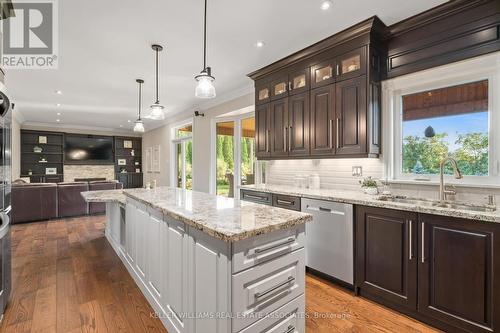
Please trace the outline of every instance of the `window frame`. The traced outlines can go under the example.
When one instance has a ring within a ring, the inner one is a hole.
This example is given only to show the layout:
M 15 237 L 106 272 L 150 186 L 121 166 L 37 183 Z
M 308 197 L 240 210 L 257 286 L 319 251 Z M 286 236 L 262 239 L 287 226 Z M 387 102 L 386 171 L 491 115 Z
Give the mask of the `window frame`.
M 434 175 L 424 174 L 425 180 L 417 179 L 415 174 L 404 174 L 402 170 L 403 146 L 402 127 L 403 123 L 402 116 L 402 98 L 406 95 L 484 80 L 488 80 L 488 127 L 489 149 L 489 176 L 466 176 L 462 179 L 456 180 L 450 175 L 445 175 L 447 183 L 459 185 L 500 185 L 499 165 L 500 147 L 500 134 L 495 133 L 495 125 L 500 123 L 500 97 L 493 92 L 500 90 L 500 53 L 435 68 L 383 82 L 384 97 L 383 101 L 384 119 L 384 127 L 389 130 L 384 132 L 384 145 L 388 153 L 384 154 L 385 177 L 388 181 L 421 184 L 433 184 L 439 182 L 439 174 Z
M 186 189 L 186 166 L 185 159 L 186 143 L 191 140 L 193 148 L 194 146 L 194 122 L 192 118 L 174 124 L 171 128 L 171 160 L 170 175 L 171 175 L 170 180 L 171 187 Z M 177 175 L 178 171 L 177 160 L 177 145 L 181 143 L 181 156 L 185 156 L 182 165 L 182 187 L 177 187 Z M 175 135 L 178 129 L 186 126 L 187 125 L 192 125 L 192 131 L 190 136 L 179 138 Z M 192 185 L 194 189 L 194 177 L 192 177 Z M 193 155 L 192 166 L 194 166 L 194 153 Z

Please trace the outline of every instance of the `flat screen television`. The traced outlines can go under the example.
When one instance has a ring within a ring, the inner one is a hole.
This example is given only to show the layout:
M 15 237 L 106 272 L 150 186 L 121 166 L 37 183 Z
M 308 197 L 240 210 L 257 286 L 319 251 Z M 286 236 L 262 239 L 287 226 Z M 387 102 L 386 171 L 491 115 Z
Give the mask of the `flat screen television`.
M 71 135 L 65 134 L 65 163 L 70 164 L 114 164 L 113 151 L 113 137 L 97 136 Z

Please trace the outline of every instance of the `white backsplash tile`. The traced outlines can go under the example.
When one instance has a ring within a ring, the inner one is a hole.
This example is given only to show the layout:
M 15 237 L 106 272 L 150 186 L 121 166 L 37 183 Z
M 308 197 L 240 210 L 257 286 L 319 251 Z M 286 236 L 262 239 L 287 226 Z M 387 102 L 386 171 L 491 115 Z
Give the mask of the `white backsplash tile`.
M 312 174 L 318 174 L 320 177 L 321 188 L 330 189 L 360 190 L 359 181 L 361 178 L 352 176 L 352 166 L 362 166 L 363 170 L 363 177 L 370 176 L 377 179 L 383 179 L 384 175 L 384 165 L 382 159 L 368 158 L 363 159 L 321 159 L 313 160 L 309 159 L 299 160 L 281 160 L 269 161 L 266 166 L 267 184 L 274 185 L 280 185 L 295 186 L 295 177 L 306 176 Z M 439 185 L 403 184 L 390 184 L 389 189 L 393 194 L 433 199 L 439 199 Z M 471 202 L 476 203 L 487 203 L 487 195 L 494 195 L 496 198 L 496 202 L 500 204 L 500 188 L 463 187 L 462 185 L 456 188 L 457 194 L 454 198 L 454 200 Z

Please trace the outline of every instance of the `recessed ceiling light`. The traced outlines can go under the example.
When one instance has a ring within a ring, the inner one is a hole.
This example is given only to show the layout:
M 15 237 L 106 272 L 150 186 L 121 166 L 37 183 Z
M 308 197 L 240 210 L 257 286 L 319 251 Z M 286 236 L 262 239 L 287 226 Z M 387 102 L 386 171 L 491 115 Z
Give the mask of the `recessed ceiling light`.
M 55 90 L 55 94 L 61 95 L 62 93 L 62 91 L 60 90 Z
M 59 112 L 58 111 L 57 116 L 60 116 L 62 114 Z
M 128 123 L 131 123 L 131 120 L 127 120 Z
M 324 10 L 328 10 L 333 4 L 331 0 L 326 0 L 322 1 L 321 5 L 321 9 Z
M 124 126 L 122 125 L 118 125 L 122 128 Z
M 60 119 L 56 119 L 56 122 L 60 122 Z
M 58 103 L 57 102 L 56 107 L 60 107 L 61 105 L 62 104 Z
M 265 42 L 263 41 L 257 41 L 254 45 L 255 47 L 260 48 L 264 47 L 265 46 Z

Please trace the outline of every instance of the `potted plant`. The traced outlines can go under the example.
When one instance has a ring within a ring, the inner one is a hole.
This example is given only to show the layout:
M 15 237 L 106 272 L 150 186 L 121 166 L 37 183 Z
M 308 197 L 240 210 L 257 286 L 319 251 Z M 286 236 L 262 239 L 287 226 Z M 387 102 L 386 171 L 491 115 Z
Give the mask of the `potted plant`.
M 366 194 L 374 195 L 378 194 L 378 189 L 376 180 L 372 179 L 371 177 L 367 177 L 360 181 L 361 186 Z

